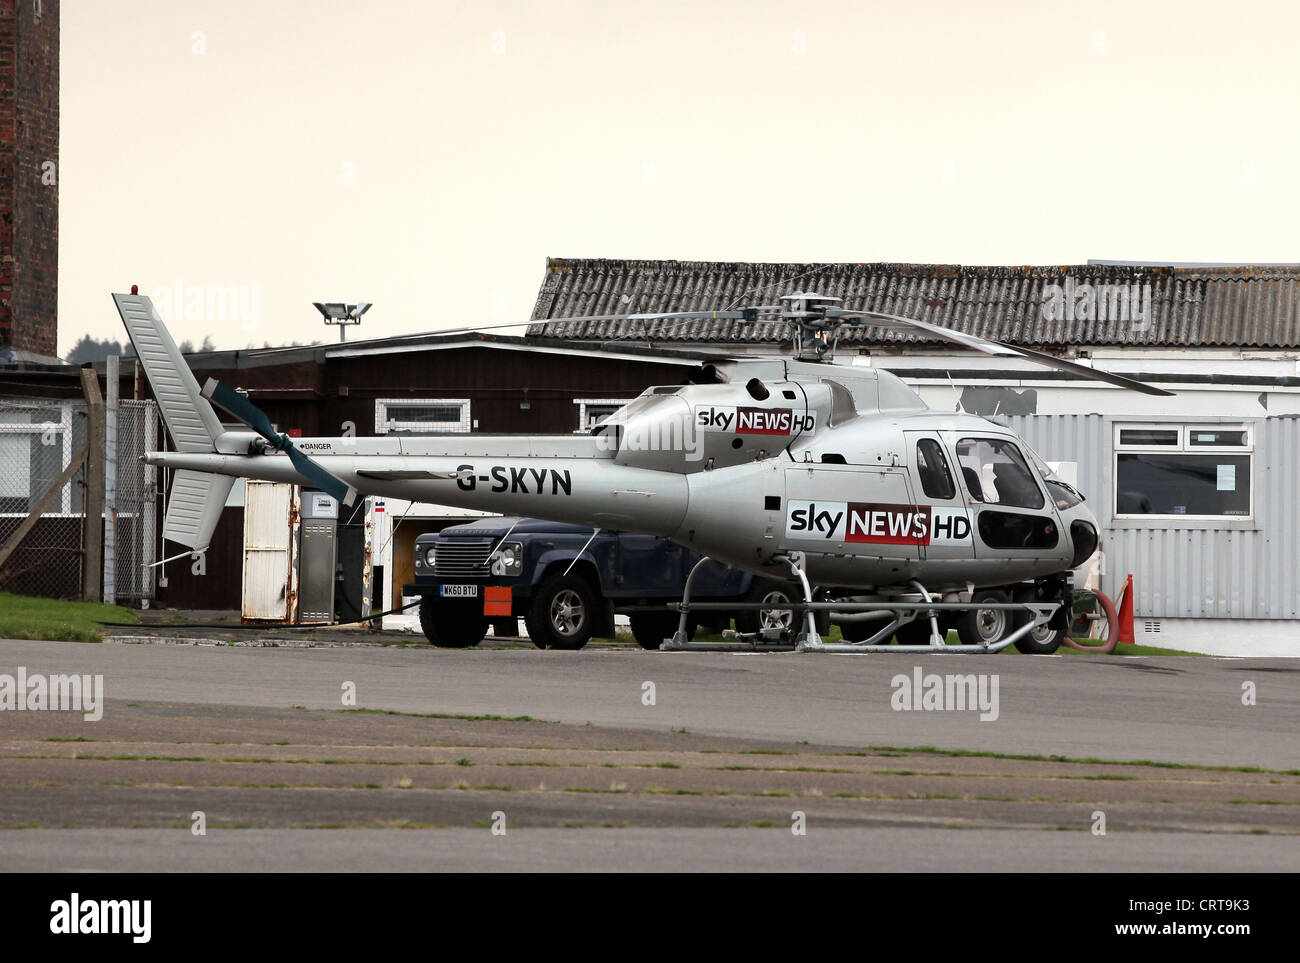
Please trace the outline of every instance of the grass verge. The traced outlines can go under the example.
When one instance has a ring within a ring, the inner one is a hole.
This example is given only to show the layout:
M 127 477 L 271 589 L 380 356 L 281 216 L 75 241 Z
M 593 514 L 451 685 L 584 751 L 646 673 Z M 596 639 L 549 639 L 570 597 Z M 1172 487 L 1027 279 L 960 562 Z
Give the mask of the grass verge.
M 139 619 L 133 611 L 122 607 L 89 602 L 67 601 L 0 593 L 0 638 L 29 639 L 51 641 L 101 642 L 105 631 L 99 622 L 123 622 L 138 623 Z

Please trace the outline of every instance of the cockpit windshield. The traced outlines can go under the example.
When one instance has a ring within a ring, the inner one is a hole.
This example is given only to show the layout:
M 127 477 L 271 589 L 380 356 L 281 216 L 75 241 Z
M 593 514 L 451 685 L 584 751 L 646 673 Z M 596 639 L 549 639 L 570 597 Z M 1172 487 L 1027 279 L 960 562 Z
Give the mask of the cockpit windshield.
M 1046 502 L 1031 470 L 1017 446 L 1009 441 L 993 438 L 964 438 L 957 443 L 956 450 L 959 465 L 968 491 L 975 500 L 989 504 L 1030 509 L 1041 509 Z
M 1083 495 L 1075 488 L 1058 477 L 1055 472 L 1027 443 L 1024 448 L 1028 454 L 1031 462 L 1043 479 L 1049 493 L 1059 509 L 1063 510 L 1079 504 L 1085 500 Z

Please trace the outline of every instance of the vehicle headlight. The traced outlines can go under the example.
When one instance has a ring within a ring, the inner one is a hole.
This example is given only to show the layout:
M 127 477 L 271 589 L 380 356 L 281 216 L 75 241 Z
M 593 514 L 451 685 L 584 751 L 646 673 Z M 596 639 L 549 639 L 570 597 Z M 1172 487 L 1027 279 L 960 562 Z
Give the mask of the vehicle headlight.
M 518 575 L 522 573 L 523 567 L 523 547 L 521 542 L 507 542 L 500 546 L 493 556 L 491 570 L 494 575 Z
M 435 567 L 436 557 L 436 547 L 428 547 L 424 553 L 424 560 L 426 565 L 431 568 Z

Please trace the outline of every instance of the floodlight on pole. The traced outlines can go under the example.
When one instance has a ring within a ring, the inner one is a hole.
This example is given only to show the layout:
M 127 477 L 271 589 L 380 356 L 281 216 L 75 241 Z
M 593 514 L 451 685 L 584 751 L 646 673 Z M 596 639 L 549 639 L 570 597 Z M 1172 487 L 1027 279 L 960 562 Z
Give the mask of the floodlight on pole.
M 354 304 L 350 304 L 339 302 L 312 302 L 322 315 L 326 325 L 338 325 L 340 332 L 340 341 L 344 343 L 345 339 L 346 326 L 360 324 L 362 315 L 372 306 L 372 302 L 361 302 Z

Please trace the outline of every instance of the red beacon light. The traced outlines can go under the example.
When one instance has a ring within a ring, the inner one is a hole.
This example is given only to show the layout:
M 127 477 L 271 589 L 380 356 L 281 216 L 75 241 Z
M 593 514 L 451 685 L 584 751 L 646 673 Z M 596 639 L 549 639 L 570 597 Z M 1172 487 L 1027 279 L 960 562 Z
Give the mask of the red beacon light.
M 134 283 L 131 287 L 131 295 L 138 295 L 138 285 Z

